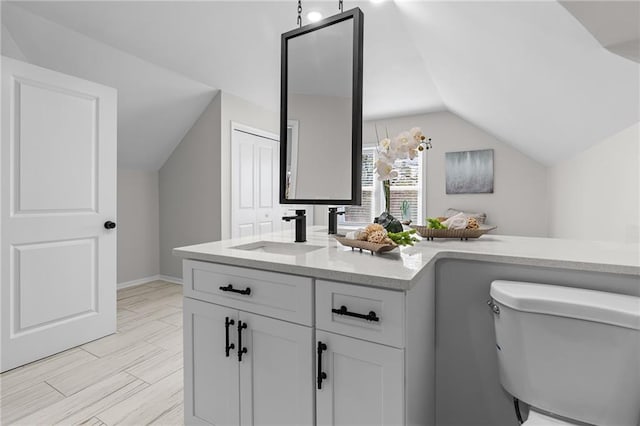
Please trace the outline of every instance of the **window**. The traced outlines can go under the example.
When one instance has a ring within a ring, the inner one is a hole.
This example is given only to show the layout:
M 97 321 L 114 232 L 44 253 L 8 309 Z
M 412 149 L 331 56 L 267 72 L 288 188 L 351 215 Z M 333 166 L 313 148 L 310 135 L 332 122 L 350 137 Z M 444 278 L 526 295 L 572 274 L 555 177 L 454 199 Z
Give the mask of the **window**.
M 401 206 L 405 199 L 409 204 L 410 217 L 413 223 L 422 223 L 422 185 L 423 181 L 422 164 L 422 153 L 413 160 L 398 160 L 394 166 L 400 175 L 391 181 L 391 206 L 390 213 L 398 219 L 402 219 Z M 362 206 L 349 206 L 345 207 L 344 224 L 360 224 L 371 223 L 384 209 L 384 196 L 381 182 L 377 180 L 374 170 L 377 152 L 375 147 L 364 147 L 362 158 Z

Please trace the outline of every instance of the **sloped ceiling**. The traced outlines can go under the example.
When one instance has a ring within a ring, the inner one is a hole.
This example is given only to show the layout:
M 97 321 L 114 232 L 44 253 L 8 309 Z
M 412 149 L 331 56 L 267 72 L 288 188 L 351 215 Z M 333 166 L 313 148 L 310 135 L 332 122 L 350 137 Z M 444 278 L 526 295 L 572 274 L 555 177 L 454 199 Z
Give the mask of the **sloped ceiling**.
M 636 62 L 640 62 L 640 1 L 593 0 L 589 1 L 573 1 L 560 1 L 560 3 L 584 25 L 600 43 L 604 47 L 613 52 Z
M 557 2 L 423 2 L 395 0 L 377 4 L 345 1 L 345 8 L 360 6 L 365 14 L 364 116 L 374 118 L 448 109 L 506 141 L 543 164 L 554 164 L 639 121 L 639 65 L 605 50 L 581 24 Z M 104 1 L 72 2 L 3 2 L 3 22 L 29 61 L 116 87 L 122 101 L 137 107 L 120 108 L 120 163 L 158 168 L 219 88 L 276 111 L 279 103 L 279 80 L 280 34 L 295 27 L 295 2 L 244 1 L 210 2 L 108 2 Z M 304 11 L 321 10 L 325 16 L 335 13 L 336 2 L 303 2 Z
M 418 50 L 428 64 L 429 72 L 448 108 L 453 112 L 504 140 L 531 157 L 548 165 L 564 160 L 639 121 L 640 66 L 603 48 L 582 25 L 556 1 L 537 2 L 479 2 L 467 3 L 433 2 L 428 3 L 408 2 L 396 3 L 407 20 Z
M 11 34 L 7 29 L 3 23 L 1 26 L 1 50 L 3 55 L 8 56 L 23 61 L 27 60 L 23 53 L 17 45 Z
M 217 92 L 216 89 L 75 32 L 65 27 L 41 18 L 15 6 L 3 4 L 3 21 L 27 60 L 37 65 L 96 82 L 118 89 L 118 167 L 154 170 L 159 169 Z

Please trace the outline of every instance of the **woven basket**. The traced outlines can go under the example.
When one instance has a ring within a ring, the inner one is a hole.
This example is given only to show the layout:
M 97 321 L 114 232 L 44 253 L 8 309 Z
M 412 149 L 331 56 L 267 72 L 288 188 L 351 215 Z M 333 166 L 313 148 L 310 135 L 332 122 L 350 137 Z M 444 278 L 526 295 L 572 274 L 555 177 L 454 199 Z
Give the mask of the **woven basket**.
M 359 249 L 360 251 L 365 250 L 370 251 L 372 255 L 375 253 L 379 254 L 393 250 L 398 246 L 395 244 L 380 244 L 364 241 L 349 239 L 342 237 L 337 237 L 336 235 L 335 239 L 341 244 L 352 248 L 352 250 Z
M 457 230 L 451 229 L 432 229 L 425 226 L 414 226 L 416 225 L 410 227 L 415 229 L 420 235 L 428 240 L 432 240 L 435 238 L 459 238 L 462 240 L 467 240 L 470 238 L 478 238 L 484 234 L 497 228 L 497 226 L 481 226 L 477 229 L 463 229 Z

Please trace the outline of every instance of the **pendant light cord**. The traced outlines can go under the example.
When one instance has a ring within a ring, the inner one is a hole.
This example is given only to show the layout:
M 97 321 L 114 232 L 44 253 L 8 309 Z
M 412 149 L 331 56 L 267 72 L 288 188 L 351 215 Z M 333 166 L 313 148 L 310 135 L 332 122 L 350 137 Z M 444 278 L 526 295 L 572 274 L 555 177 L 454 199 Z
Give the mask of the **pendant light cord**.
M 298 11 L 297 19 L 297 23 L 298 27 L 301 27 L 302 25 L 302 5 L 301 0 L 298 0 L 297 13 Z

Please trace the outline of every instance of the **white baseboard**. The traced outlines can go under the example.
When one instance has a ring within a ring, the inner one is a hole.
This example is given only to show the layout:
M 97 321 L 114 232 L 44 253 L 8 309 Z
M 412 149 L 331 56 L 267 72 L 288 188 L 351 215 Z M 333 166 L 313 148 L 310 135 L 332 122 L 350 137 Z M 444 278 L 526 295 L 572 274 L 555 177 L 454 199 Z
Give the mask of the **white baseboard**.
M 181 285 L 183 284 L 183 280 L 182 278 L 174 277 L 166 275 L 159 275 L 159 277 L 158 279 L 169 282 L 175 284 Z
M 165 281 L 170 283 L 182 285 L 183 283 L 182 278 L 180 278 L 164 275 L 159 274 L 150 276 L 117 284 L 117 289 L 122 289 L 139 285 L 159 280 Z
M 125 282 L 119 283 L 117 285 L 117 289 L 122 289 L 139 285 L 158 280 L 162 279 L 160 274 L 156 275 L 155 275 L 142 278 Z

